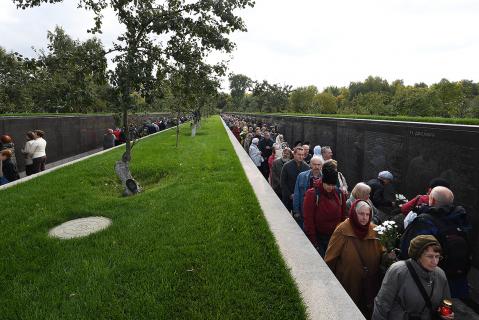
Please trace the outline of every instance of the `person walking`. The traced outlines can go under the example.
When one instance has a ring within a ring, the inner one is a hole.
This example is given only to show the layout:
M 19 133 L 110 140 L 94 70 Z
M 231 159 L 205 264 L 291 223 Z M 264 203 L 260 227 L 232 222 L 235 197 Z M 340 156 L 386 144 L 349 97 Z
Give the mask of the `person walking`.
M 450 300 L 451 296 L 448 282 L 444 271 L 437 265 L 441 259 L 442 248 L 439 242 L 434 236 L 428 235 L 419 235 L 412 240 L 408 249 L 408 253 L 411 258 L 405 261 L 399 261 L 393 264 L 387 271 L 378 294 L 374 301 L 374 308 L 372 320 L 401 320 L 405 319 L 414 320 L 426 320 L 437 319 L 450 320 L 454 319 L 454 313 L 447 315 L 440 315 L 437 310 L 445 298 Z
M 33 164 L 32 173 L 37 173 L 45 170 L 46 156 L 46 147 L 47 143 L 44 137 L 44 132 L 41 130 L 34 130 L 35 138 L 32 148 L 32 160 Z
M 331 237 L 325 256 L 325 261 L 343 287 L 367 319 L 371 318 L 374 298 L 378 292 L 380 284 L 380 266 L 385 250 L 377 238 L 377 232 L 373 230 L 376 225 L 371 223 L 372 209 L 369 203 L 363 200 L 355 200 L 351 206 L 348 219 L 338 225 Z
M 27 177 L 33 173 L 33 159 L 32 161 L 33 150 L 35 142 L 35 136 L 33 132 L 29 130 L 26 134 L 27 141 L 26 142 L 23 149 L 21 151 L 24 156 L 25 162 L 25 171 Z

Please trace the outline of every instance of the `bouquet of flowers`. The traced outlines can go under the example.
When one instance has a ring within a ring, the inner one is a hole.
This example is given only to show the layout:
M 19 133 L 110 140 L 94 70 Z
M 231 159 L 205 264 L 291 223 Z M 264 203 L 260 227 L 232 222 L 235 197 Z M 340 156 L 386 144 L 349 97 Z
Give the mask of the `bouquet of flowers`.
M 399 233 L 397 230 L 397 226 L 395 221 L 385 221 L 380 225 L 377 226 L 373 229 L 378 232 L 378 238 L 382 245 L 386 248 L 387 252 L 391 251 L 395 248 L 397 239 L 399 238 Z

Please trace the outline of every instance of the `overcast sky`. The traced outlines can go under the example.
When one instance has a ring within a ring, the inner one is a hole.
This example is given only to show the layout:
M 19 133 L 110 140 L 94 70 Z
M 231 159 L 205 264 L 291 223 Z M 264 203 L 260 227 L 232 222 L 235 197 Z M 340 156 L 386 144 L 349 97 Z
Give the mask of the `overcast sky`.
M 337 0 L 333 1 L 315 0 L 257 0 L 256 6 L 241 13 L 248 25 L 248 32 L 233 35 L 237 48 L 230 63 L 230 72 L 246 74 L 253 79 L 296 86 L 315 85 L 320 89 L 330 85 L 346 86 L 352 81 L 362 81 L 369 75 L 379 76 L 388 80 L 403 79 L 406 84 L 421 82 L 431 84 L 446 78 L 453 81 L 464 79 L 479 81 L 479 0 Z M 76 0 L 67 0 L 65 4 L 47 5 L 36 9 L 17 10 L 10 0 L 0 0 L 0 45 L 10 51 L 16 51 L 32 56 L 31 46 L 38 48 L 46 48 L 46 32 L 59 24 L 74 38 L 87 39 L 86 30 L 93 25 L 91 14 L 75 7 Z M 113 14 L 107 12 L 102 39 L 107 48 L 120 31 Z

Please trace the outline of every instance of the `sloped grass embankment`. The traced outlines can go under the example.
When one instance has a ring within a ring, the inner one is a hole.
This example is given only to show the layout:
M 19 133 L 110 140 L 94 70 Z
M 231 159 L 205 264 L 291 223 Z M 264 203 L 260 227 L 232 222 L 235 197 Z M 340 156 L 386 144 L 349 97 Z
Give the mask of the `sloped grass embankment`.
M 255 197 L 218 117 L 205 120 L 196 138 L 189 137 L 189 128 L 182 129 L 179 149 L 174 147 L 175 136 L 172 130 L 140 142 L 133 150 L 132 173 L 145 187 L 145 192 L 130 198 L 119 197 L 120 189 L 112 167 L 123 150 L 116 150 L 62 169 L 0 192 L 0 315 L 2 319 L 305 319 L 305 311 L 298 292 L 277 248 Z M 65 241 L 49 238 L 47 234 L 49 229 L 67 220 L 96 215 L 106 216 L 113 220 L 113 226 L 89 237 Z

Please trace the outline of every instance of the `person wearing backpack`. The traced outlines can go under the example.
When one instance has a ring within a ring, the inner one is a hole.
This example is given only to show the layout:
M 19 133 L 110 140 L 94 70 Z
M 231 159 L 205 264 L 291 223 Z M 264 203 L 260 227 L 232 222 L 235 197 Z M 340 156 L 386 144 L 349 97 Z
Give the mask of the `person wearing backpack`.
M 448 279 L 451 290 L 452 297 L 466 299 L 468 295 L 467 273 L 470 266 L 470 258 L 471 252 L 468 240 L 468 234 L 471 229 L 471 225 L 464 208 L 453 204 L 454 198 L 453 192 L 444 186 L 439 186 L 432 189 L 429 195 L 429 206 L 424 206 L 419 210 L 418 215 L 408 226 L 402 236 L 400 244 L 401 253 L 400 259 L 408 259 L 407 249 L 412 239 L 418 235 L 432 235 L 438 239 L 443 250 L 443 254 L 444 258 L 439 265 L 444 271 Z
M 303 207 L 304 196 L 307 190 L 313 187 L 314 180 L 321 179 L 321 169 L 324 162 L 317 156 L 313 156 L 310 161 L 311 170 L 301 172 L 298 176 L 295 185 L 293 197 L 293 214 L 299 214 L 299 224 L 302 229 L 304 228 Z
M 408 248 L 408 254 L 410 257 L 408 260 L 395 262 L 387 271 L 378 294 L 374 300 L 374 308 L 372 320 L 433 320 L 437 319 L 448 320 L 454 319 L 454 313 L 447 315 L 440 315 L 438 308 L 445 299 L 450 299 L 451 295 L 445 273 L 438 265 L 443 253 L 440 243 L 436 238 L 430 235 L 420 235 L 412 239 Z
M 345 220 L 346 216 L 346 198 L 337 186 L 338 182 L 338 173 L 333 162 L 327 160 L 322 167 L 322 178 L 314 181 L 313 184 L 314 187 L 307 190 L 304 198 L 303 207 L 304 229 L 305 233 L 320 255 L 324 257 L 331 236 L 338 224 Z

